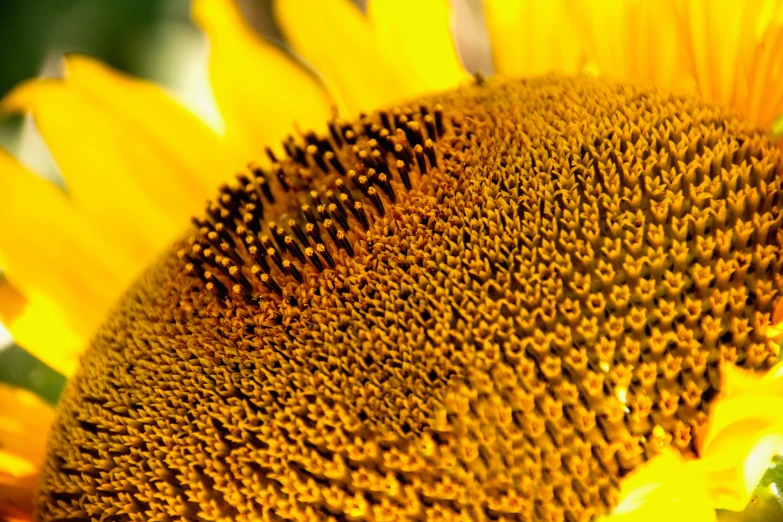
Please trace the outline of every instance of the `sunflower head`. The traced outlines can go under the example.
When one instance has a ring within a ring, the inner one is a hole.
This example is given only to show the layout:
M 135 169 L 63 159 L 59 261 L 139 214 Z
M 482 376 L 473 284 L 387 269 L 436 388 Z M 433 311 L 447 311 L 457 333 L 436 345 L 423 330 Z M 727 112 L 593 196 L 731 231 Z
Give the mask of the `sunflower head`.
M 587 521 L 618 504 L 621 479 L 657 454 L 691 458 L 705 447 L 709 407 L 722 388 L 721 367 L 767 370 L 778 360 L 778 345 L 767 333 L 776 296 L 782 289 L 780 151 L 766 134 L 722 108 L 652 89 L 586 79 L 551 76 L 530 80 L 493 80 L 348 121 L 331 120 L 328 134 L 309 133 L 284 141 L 285 155 L 273 152 L 222 188 L 188 235 L 138 281 L 100 329 L 62 399 L 37 503 L 42 520 L 79 520 L 106 515 L 118 520 L 352 520 L 491 519 Z

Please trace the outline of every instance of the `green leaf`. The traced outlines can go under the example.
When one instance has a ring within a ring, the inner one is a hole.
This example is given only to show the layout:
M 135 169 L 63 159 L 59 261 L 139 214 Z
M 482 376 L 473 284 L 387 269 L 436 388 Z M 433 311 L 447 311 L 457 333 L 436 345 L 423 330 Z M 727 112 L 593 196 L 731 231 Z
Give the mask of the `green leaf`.
M 36 394 L 51 404 L 55 406 L 66 383 L 66 378 L 36 358 L 18 345 L 13 345 L 0 352 L 0 381 L 18 387 L 24 388 Z

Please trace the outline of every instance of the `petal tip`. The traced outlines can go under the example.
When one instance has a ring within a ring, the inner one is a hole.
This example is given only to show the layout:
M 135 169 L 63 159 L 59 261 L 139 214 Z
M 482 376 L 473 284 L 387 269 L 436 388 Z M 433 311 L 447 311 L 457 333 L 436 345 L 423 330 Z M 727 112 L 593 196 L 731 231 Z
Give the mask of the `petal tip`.
M 9 115 L 14 115 L 23 114 L 36 111 L 49 96 L 59 91 L 65 85 L 61 78 L 32 78 L 21 82 L 12 89 L 0 101 L 0 114 Z
M 63 67 L 66 78 L 79 74 L 82 70 L 99 69 L 107 69 L 108 67 L 98 60 L 94 58 L 84 54 L 76 52 L 70 52 L 63 55 L 62 60 Z
M 213 38 L 218 34 L 222 32 L 224 28 L 233 28 L 234 30 L 245 26 L 245 21 L 239 8 L 233 0 L 193 0 L 191 7 L 191 18 L 200 28 Z
M 24 81 L 13 88 L 0 100 L 0 114 L 9 115 L 22 114 L 31 110 L 34 103 L 34 99 L 39 88 L 38 84 L 39 80 L 33 79 Z

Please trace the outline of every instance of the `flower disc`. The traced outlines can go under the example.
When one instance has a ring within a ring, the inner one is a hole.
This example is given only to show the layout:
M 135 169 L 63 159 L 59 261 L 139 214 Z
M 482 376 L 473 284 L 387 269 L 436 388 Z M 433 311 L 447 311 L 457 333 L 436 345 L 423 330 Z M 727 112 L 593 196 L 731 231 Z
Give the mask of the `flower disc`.
M 284 143 L 285 156 L 268 151 L 269 161 L 248 167 L 194 222 L 191 234 L 140 279 L 101 327 L 61 402 L 38 500 L 41 520 L 424 520 L 429 518 L 586 521 L 614 506 L 621 478 L 669 444 L 684 455 L 692 454 L 720 384 L 719 365 L 726 362 L 759 371 L 776 363 L 779 349 L 765 334 L 782 285 L 780 152 L 767 135 L 724 109 L 648 88 L 552 76 L 524 81 L 486 81 L 413 104 L 369 115 L 354 123 L 331 121 L 328 135 L 307 134 Z

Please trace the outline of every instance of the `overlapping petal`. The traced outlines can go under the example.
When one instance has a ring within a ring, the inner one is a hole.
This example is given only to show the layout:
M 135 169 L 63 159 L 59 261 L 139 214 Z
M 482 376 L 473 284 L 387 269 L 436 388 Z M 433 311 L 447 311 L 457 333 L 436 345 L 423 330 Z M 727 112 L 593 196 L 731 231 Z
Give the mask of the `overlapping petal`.
M 589 71 L 617 80 L 647 83 L 674 90 L 698 93 L 706 99 L 730 106 L 760 125 L 769 127 L 775 118 L 783 113 L 783 94 L 779 87 L 783 81 L 783 2 L 779 0 L 752 0 L 748 2 L 735 2 L 731 0 L 670 0 L 662 2 L 649 2 L 637 0 L 563 0 L 552 2 L 536 2 L 525 0 L 486 0 L 484 4 L 496 70 L 505 75 L 517 76 L 535 74 L 556 70 L 564 72 Z
M 753 0 L 742 2 L 735 2 L 731 0 L 672 0 L 676 12 L 678 28 L 691 73 L 702 96 L 733 107 L 760 125 L 770 126 L 774 118 L 783 113 L 783 92 L 780 88 L 783 78 L 783 3 L 779 0 Z
M 121 112 L 94 100 L 92 96 L 71 82 L 62 80 L 36 80 L 20 85 L 4 99 L 0 108 L 8 112 L 30 112 L 63 175 L 68 193 L 81 214 L 109 236 L 117 236 L 120 249 L 143 253 L 147 260 L 176 238 L 186 217 L 200 210 L 212 189 L 200 182 L 196 171 L 191 170 L 189 156 L 193 153 L 186 144 L 177 149 L 124 118 Z M 140 103 L 149 119 L 148 127 L 168 125 L 166 121 L 157 119 L 155 105 L 149 106 L 129 91 L 125 99 L 127 104 Z M 211 151 L 217 158 L 222 156 L 214 135 L 216 147 Z M 225 168 L 224 180 L 230 177 L 230 163 Z
M 0 283 L 0 305 L 3 321 L 18 341 L 45 363 L 68 376 L 73 370 L 76 359 L 113 301 L 132 279 L 139 268 L 139 262 L 117 250 L 103 233 L 77 212 L 61 189 L 29 172 L 8 154 L 0 150 L 0 191 L 5 197 L 0 209 L 0 221 L 6 225 L 0 228 L 0 262 L 7 280 Z
M 90 59 L 74 55 L 67 59 L 65 80 L 34 80 L 18 86 L 0 104 L 4 113 L 31 113 L 66 181 L 63 189 L 35 176 L 5 152 L 0 153 L 0 189 L 6 200 L 0 209 L 0 219 L 7 224 L 0 232 L 0 265 L 15 290 L 7 285 L 0 295 L 0 313 L 17 341 L 46 363 L 66 375 L 73 371 L 75 360 L 113 302 L 139 272 L 181 233 L 189 216 L 199 212 L 219 181 L 228 179 L 241 163 L 227 145 L 201 122 L 154 85 L 122 75 Z
M 0 279 L 0 320 L 11 332 L 16 342 L 43 362 L 64 376 L 71 376 L 76 368 L 79 357 L 88 343 L 91 332 L 74 325 L 74 320 L 71 316 L 73 308 L 60 305 L 45 292 L 29 287 L 26 294 L 12 284 L 6 276 Z M 101 319 L 88 312 L 93 323 Z M 106 305 L 99 303 L 91 305 L 91 310 Z
M 544 2 L 521 0 L 484 0 L 485 16 L 492 44 L 493 59 L 496 72 L 508 76 L 526 76 L 542 74 L 553 71 L 565 73 L 576 73 L 585 65 L 586 55 L 580 32 L 580 27 L 570 12 L 572 6 L 566 0 L 556 0 Z
M 693 78 L 689 71 L 683 42 L 674 7 L 672 3 L 618 0 L 604 0 L 596 2 L 589 0 L 574 0 L 569 13 L 581 36 L 587 68 L 604 76 L 617 80 L 650 84 L 681 91 L 694 89 Z
M 37 476 L 37 472 L 44 458 L 49 428 L 54 419 L 53 409 L 33 394 L 24 390 L 13 388 L 0 384 L 0 520 L 17 518 L 21 519 L 31 511 L 31 499 Z
M 620 490 L 621 500 L 611 514 L 601 518 L 602 522 L 658 522 L 662 520 L 686 520 L 690 522 L 715 522 L 715 513 L 704 484 L 704 479 L 699 470 L 690 466 L 672 449 L 667 449 L 624 479 Z
M 621 501 L 606 521 L 611 522 L 671 520 L 687 520 L 691 522 L 714 521 L 716 508 L 737 512 L 745 510 L 763 475 L 773 465 L 773 457 L 783 453 L 783 361 L 763 375 L 757 375 L 728 364 L 721 368 L 722 389 L 710 412 L 710 420 L 706 431 L 698 443 L 698 458 L 685 460 L 669 448 L 643 465 L 623 481 L 621 489 Z
M 361 111 L 368 111 L 428 93 L 456 86 L 465 76 L 456 58 L 456 52 L 450 32 L 450 10 L 442 0 L 430 0 L 426 2 L 375 0 L 367 5 L 369 16 L 365 16 L 350 0 L 328 0 L 313 2 L 306 0 L 281 0 L 274 3 L 276 15 L 289 44 L 323 75 L 342 101 L 349 117 L 354 117 Z
M 360 111 L 389 105 L 403 93 L 405 80 L 388 67 L 367 19 L 350 0 L 327 0 L 316 2 L 305 0 L 282 0 L 274 3 L 276 17 L 288 41 L 295 51 L 324 76 L 334 91 L 338 92 L 348 114 L 354 116 Z
M 66 82 L 86 96 L 90 101 L 110 114 L 113 120 L 129 134 L 147 136 L 152 144 L 164 154 L 171 156 L 178 172 L 171 173 L 182 184 L 178 188 L 180 193 L 194 193 L 198 199 L 210 194 L 221 183 L 225 182 L 233 171 L 243 166 L 244 158 L 240 157 L 226 144 L 221 142 L 205 124 L 183 106 L 174 102 L 168 94 L 155 84 L 119 73 L 91 58 L 81 55 L 69 55 L 64 59 Z
M 260 38 L 246 22 L 232 0 L 194 0 L 192 7 L 193 18 L 207 34 L 210 45 L 209 72 L 214 94 L 226 126 L 225 138 L 240 151 L 245 161 L 256 160 L 263 156 L 265 146 L 275 146 L 298 127 L 303 130 L 324 127 L 332 112 L 333 101 L 320 79 L 301 65 L 279 47 Z
M 704 437 L 699 446 L 701 463 L 706 477 L 709 491 L 716 508 L 740 511 L 745 508 L 761 478 L 772 464 L 772 457 L 783 454 L 783 363 L 779 363 L 764 376 L 758 376 L 729 365 L 722 369 L 723 388 L 710 413 L 710 423 Z
M 401 71 L 401 77 L 405 84 L 405 96 L 415 96 L 424 92 L 434 92 L 449 89 L 466 80 L 467 74 L 461 64 L 452 35 L 452 12 L 448 0 L 368 0 L 367 5 L 367 17 L 380 51 L 385 54 L 385 64 L 398 64 L 405 68 Z

